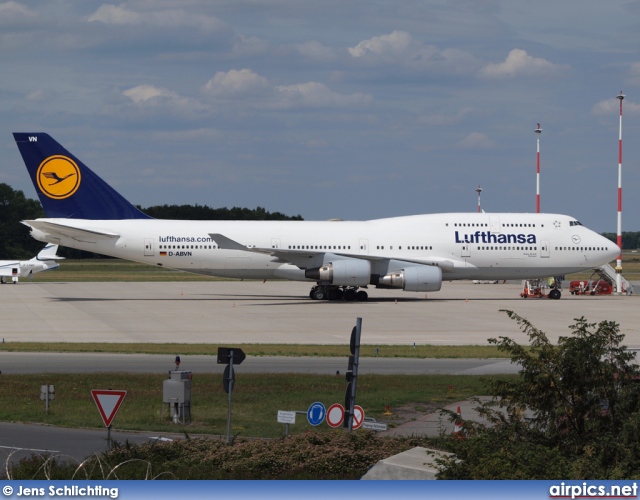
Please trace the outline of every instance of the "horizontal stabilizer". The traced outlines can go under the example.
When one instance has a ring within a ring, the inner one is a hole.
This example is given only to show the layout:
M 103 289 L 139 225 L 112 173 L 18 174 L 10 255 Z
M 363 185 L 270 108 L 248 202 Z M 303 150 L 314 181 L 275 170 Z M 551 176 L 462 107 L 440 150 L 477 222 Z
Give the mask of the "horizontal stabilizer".
M 56 222 L 52 222 L 42 219 L 22 221 L 22 223 L 42 233 L 47 236 L 55 238 L 70 238 L 78 241 L 94 243 L 100 240 L 119 238 L 120 234 L 104 231 L 90 230 Z

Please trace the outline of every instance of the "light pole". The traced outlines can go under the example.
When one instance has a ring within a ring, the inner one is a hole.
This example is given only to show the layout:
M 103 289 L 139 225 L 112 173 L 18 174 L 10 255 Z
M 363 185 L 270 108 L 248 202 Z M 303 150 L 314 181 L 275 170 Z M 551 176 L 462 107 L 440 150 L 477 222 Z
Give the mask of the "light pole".
M 540 135 L 542 131 L 539 122 L 535 131 L 537 138 L 537 169 L 536 192 L 536 213 L 540 213 Z
M 619 100 L 619 122 L 618 169 L 618 201 L 617 224 L 617 244 L 620 249 L 620 253 L 617 259 L 616 266 L 616 294 L 620 295 L 622 292 L 622 214 L 622 104 L 625 96 L 621 90 L 617 97 Z

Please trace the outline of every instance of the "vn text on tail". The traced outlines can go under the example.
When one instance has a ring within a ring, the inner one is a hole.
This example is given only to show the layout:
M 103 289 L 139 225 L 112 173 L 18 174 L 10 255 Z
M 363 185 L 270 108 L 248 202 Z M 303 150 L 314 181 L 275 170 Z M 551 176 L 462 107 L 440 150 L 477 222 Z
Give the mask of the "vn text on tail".
M 308 296 L 313 299 L 346 300 L 366 300 L 368 286 L 414 292 L 432 292 L 440 290 L 443 280 L 482 280 L 529 279 L 563 275 L 595 268 L 614 259 L 621 251 L 614 243 L 582 225 L 577 219 L 567 215 L 530 213 L 448 213 L 417 215 L 362 221 L 182 221 L 153 219 L 137 209 L 78 159 L 46 133 L 14 133 L 15 139 L 47 217 L 25 222 L 38 240 L 152 265 L 206 275 L 246 279 L 283 279 L 309 282 L 312 286 Z M 554 290 L 549 297 L 560 298 L 560 290 Z

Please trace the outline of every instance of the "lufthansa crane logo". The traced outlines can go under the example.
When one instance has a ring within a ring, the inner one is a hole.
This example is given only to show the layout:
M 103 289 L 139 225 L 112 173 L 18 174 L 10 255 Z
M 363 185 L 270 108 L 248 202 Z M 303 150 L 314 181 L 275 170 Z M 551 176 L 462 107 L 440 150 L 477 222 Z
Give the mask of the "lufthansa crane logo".
M 66 156 L 56 155 L 45 159 L 40 165 L 36 175 L 38 186 L 42 193 L 51 198 L 59 200 L 67 198 L 75 193 L 80 186 L 81 176 L 79 168 L 75 162 Z

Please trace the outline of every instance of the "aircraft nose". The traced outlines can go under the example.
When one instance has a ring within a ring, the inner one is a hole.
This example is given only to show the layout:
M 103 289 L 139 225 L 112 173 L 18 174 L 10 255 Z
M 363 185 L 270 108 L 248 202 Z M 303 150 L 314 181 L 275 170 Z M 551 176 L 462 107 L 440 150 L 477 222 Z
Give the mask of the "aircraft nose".
M 602 238 L 602 244 L 607 250 L 606 254 L 609 260 L 609 261 L 614 260 L 621 254 L 621 249 L 614 243 L 610 240 L 604 237 L 600 237 Z

